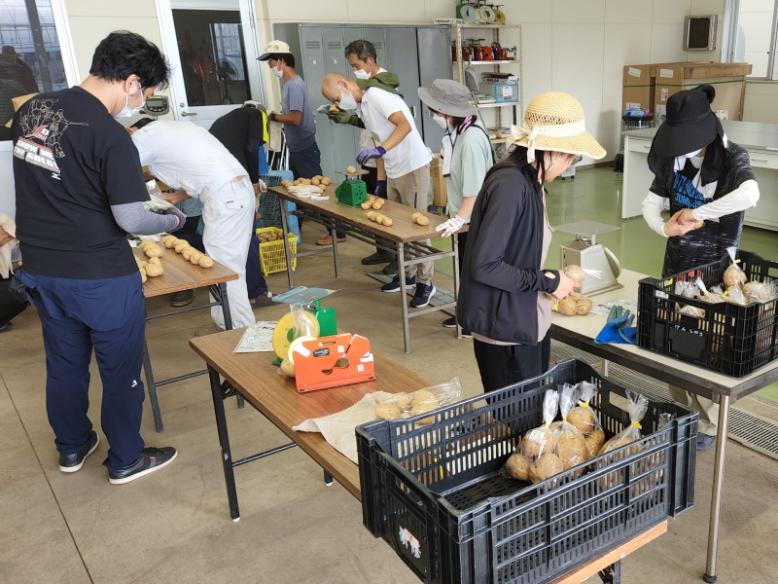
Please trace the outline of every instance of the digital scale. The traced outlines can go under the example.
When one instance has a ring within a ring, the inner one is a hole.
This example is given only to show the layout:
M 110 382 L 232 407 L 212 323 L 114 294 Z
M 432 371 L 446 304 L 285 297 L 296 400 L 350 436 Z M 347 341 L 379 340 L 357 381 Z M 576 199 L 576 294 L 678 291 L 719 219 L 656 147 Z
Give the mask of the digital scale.
M 619 231 L 619 227 L 587 220 L 554 227 L 554 231 L 573 234 L 575 239 L 560 246 L 560 265 L 562 269 L 570 265 L 578 265 L 585 271 L 586 277 L 579 291 L 582 295 L 589 296 L 621 288 L 618 280 L 621 270 L 620 262 L 613 252 L 606 247 L 596 241 L 598 235 Z
M 367 184 L 359 177 L 369 174 L 369 172 L 361 169 L 353 173 L 348 173 L 344 171 L 337 171 L 341 174 L 345 175 L 345 180 L 338 185 L 335 192 L 337 202 L 346 205 L 353 207 L 358 207 L 364 202 L 368 200 L 367 189 Z
M 143 112 L 154 117 L 158 117 L 166 114 L 169 110 L 169 97 L 162 95 L 152 95 L 146 99 L 143 108 Z

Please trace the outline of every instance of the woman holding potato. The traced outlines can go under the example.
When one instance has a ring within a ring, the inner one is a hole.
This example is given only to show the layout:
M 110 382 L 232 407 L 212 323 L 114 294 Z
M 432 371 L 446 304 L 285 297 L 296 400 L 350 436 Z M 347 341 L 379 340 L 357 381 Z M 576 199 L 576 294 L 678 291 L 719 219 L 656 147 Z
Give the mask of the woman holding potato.
M 562 174 L 580 154 L 601 160 L 606 150 L 585 130 L 584 113 L 579 102 L 571 95 L 559 91 L 540 94 L 529 103 L 520 129 L 513 139 L 515 147 L 511 154 L 488 172 L 473 209 L 463 265 L 457 317 L 463 328 L 472 330 L 475 354 L 485 391 L 492 391 L 541 374 L 548 369 L 550 344 L 548 334 L 553 297 L 560 299 L 567 297 L 579 283 L 562 272 L 542 269 L 551 241 L 551 232 L 546 213 L 544 186 Z

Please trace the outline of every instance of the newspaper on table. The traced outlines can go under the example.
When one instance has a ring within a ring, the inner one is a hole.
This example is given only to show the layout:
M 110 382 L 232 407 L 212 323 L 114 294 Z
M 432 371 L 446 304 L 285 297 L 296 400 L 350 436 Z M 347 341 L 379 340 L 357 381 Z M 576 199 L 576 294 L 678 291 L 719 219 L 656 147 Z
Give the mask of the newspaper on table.
M 233 352 L 239 353 L 256 352 L 271 352 L 274 350 L 272 344 L 272 337 L 278 321 L 259 321 L 254 324 L 247 327 Z

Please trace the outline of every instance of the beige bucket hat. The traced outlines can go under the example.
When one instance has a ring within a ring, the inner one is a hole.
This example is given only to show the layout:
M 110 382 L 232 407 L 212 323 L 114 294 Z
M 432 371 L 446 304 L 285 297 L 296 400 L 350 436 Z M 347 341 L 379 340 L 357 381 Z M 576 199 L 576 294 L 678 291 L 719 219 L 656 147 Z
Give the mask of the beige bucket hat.
M 528 148 L 528 162 L 535 161 L 535 150 L 553 151 L 589 157 L 598 160 L 605 156 L 606 151 L 585 128 L 585 115 L 580 102 L 570 94 L 563 92 L 546 92 L 535 97 L 528 104 L 521 127 L 513 126 L 511 143 Z

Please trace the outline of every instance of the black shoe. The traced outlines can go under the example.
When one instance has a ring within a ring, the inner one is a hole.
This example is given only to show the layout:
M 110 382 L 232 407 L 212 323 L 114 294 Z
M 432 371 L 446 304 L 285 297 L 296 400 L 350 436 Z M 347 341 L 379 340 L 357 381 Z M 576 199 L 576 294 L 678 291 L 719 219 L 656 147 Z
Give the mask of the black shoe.
M 4 332 L 8 330 L 10 328 L 11 324 L 10 322 L 4 322 L 0 323 L 0 332 Z
M 93 430 L 91 438 L 88 444 L 82 452 L 69 454 L 59 454 L 59 470 L 66 473 L 72 473 L 81 469 L 87 457 L 95 451 L 99 443 L 99 437 Z
M 361 265 L 377 265 L 386 263 L 392 261 L 393 257 L 389 254 L 383 251 L 378 251 L 374 253 L 361 259 Z
M 416 290 L 410 304 L 414 308 L 422 308 L 428 306 L 432 297 L 436 294 L 436 288 L 433 283 L 425 284 L 420 282 L 416 284 Z
M 172 307 L 183 307 L 187 306 L 192 303 L 195 297 L 195 293 L 194 290 L 188 290 L 184 291 L 178 292 L 171 294 L 170 303 Z
M 456 328 L 457 324 L 456 318 L 455 317 L 451 317 L 443 321 L 442 326 L 445 328 Z
M 397 265 L 397 264 L 393 262 L 385 266 L 381 272 L 383 274 L 389 276 L 396 276 L 398 272 Z
M 708 450 L 715 445 L 716 437 L 714 436 L 698 432 L 696 440 L 696 446 L 698 452 L 702 452 Z
M 147 475 L 160 469 L 166 466 L 176 458 L 177 452 L 175 448 L 169 447 L 158 448 L 148 447 L 142 450 L 141 455 L 136 462 L 125 468 L 115 471 L 109 471 L 109 482 L 112 484 L 125 484 Z

